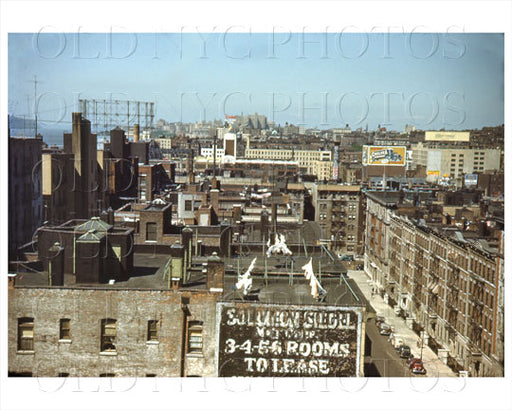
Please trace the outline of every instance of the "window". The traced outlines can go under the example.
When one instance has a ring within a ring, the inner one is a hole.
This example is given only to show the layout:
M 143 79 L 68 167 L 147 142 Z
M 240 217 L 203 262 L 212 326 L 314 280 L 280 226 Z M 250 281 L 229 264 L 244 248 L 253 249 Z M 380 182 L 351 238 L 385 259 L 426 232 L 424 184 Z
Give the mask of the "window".
M 202 349 L 203 345 L 202 340 L 202 322 L 196 321 L 190 321 L 188 329 L 188 349 L 187 353 L 202 353 Z
M 70 325 L 70 319 L 60 319 L 60 323 L 59 338 L 61 340 L 71 340 Z
M 18 351 L 34 351 L 34 319 L 26 317 L 24 318 L 18 318 Z
M 156 320 L 149 320 L 148 322 L 148 326 L 147 341 L 158 341 L 158 321 Z
M 192 200 L 185 200 L 185 211 L 192 211 Z
M 98 376 L 100 377 L 115 377 L 115 374 L 113 373 L 103 373 Z
M 117 328 L 115 319 L 101 319 L 101 352 L 116 352 L 117 334 Z
M 157 230 L 156 225 L 158 225 L 154 222 L 149 222 L 147 223 L 146 224 L 146 241 L 156 241 L 157 239 Z

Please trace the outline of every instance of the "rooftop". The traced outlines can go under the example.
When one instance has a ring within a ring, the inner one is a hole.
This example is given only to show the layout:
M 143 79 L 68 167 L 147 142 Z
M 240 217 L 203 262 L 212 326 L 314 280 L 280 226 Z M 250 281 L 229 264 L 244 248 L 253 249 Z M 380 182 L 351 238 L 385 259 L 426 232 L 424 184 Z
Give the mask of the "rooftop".
M 339 305 L 366 305 L 366 300 L 353 281 L 346 277 L 346 269 L 342 262 L 336 259 L 332 260 L 326 253 L 288 257 L 274 256 L 267 258 L 266 268 L 267 276 L 265 279 L 265 260 L 262 255 L 258 256 L 252 273 L 253 281 L 253 288 L 245 300 L 268 303 L 320 304 Z M 77 284 L 74 275 L 65 275 L 65 286 L 56 288 L 81 289 L 144 290 L 168 290 L 168 278 L 165 273 L 165 267 L 169 259 L 169 255 L 147 254 L 134 254 L 134 272 L 128 280 L 111 283 Z M 242 295 L 235 287 L 239 273 L 244 274 L 255 255 L 251 254 L 242 257 L 224 258 L 225 268 L 224 293 L 223 301 L 244 299 Z M 194 258 L 187 282 L 181 287 L 182 291 L 206 291 L 206 276 L 204 272 L 208 257 Z M 48 273 L 28 269 L 24 272 L 18 272 L 16 278 L 16 287 L 48 288 Z M 311 295 L 311 290 L 301 268 L 306 265 L 311 257 L 315 274 L 327 293 L 323 301 L 317 301 Z

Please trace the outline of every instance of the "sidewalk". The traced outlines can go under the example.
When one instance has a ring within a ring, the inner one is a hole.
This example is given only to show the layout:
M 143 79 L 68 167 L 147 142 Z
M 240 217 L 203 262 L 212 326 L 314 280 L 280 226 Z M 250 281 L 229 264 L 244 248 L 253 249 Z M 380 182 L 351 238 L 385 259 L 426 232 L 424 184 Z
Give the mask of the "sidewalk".
M 377 315 L 385 317 L 388 324 L 394 328 L 395 337 L 403 339 L 405 344 L 409 346 L 414 357 L 420 357 L 420 348 L 416 347 L 419 336 L 411 329 L 407 326 L 405 320 L 395 315 L 393 308 L 384 302 L 383 298 L 378 295 L 371 297 L 371 288 L 370 281 L 367 275 L 362 271 L 349 270 L 347 275 L 355 281 L 367 299 L 375 310 Z M 457 375 L 448 366 L 444 364 L 432 350 L 428 346 L 424 346 L 422 355 L 424 366 L 427 371 L 427 377 L 456 377 Z

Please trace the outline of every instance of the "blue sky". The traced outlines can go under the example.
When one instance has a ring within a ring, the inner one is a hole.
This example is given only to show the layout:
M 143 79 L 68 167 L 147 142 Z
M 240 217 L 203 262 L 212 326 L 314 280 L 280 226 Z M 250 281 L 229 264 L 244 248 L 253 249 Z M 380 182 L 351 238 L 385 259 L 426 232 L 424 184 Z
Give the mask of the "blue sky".
M 389 129 L 402 130 L 406 123 L 421 129 L 469 129 L 504 123 L 503 55 L 504 49 L 503 36 L 499 34 L 351 34 L 347 33 L 317 34 L 284 33 L 278 34 L 195 33 L 182 34 L 33 34 L 9 34 L 9 114 L 33 116 L 34 74 L 38 79 L 39 118 L 47 126 L 67 128 L 78 97 L 94 99 L 130 99 L 156 102 L 156 119 L 190 122 L 220 118 L 229 115 L 258 112 L 281 124 L 287 122 L 308 127 L 331 128 L 349 124 L 352 128 L 385 126 Z

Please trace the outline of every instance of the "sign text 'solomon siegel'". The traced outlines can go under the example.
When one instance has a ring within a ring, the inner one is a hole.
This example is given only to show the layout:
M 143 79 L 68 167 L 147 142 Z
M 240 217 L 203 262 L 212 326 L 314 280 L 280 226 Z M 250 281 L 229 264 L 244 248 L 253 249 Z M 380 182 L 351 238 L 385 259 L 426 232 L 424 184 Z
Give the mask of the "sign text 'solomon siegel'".
M 299 306 L 241 303 L 217 303 L 218 343 L 217 361 L 218 376 L 252 376 L 269 377 L 278 376 L 285 377 L 298 376 L 302 377 L 313 376 L 323 377 L 336 376 L 354 377 L 359 375 L 361 347 L 361 323 L 364 309 L 357 307 Z

